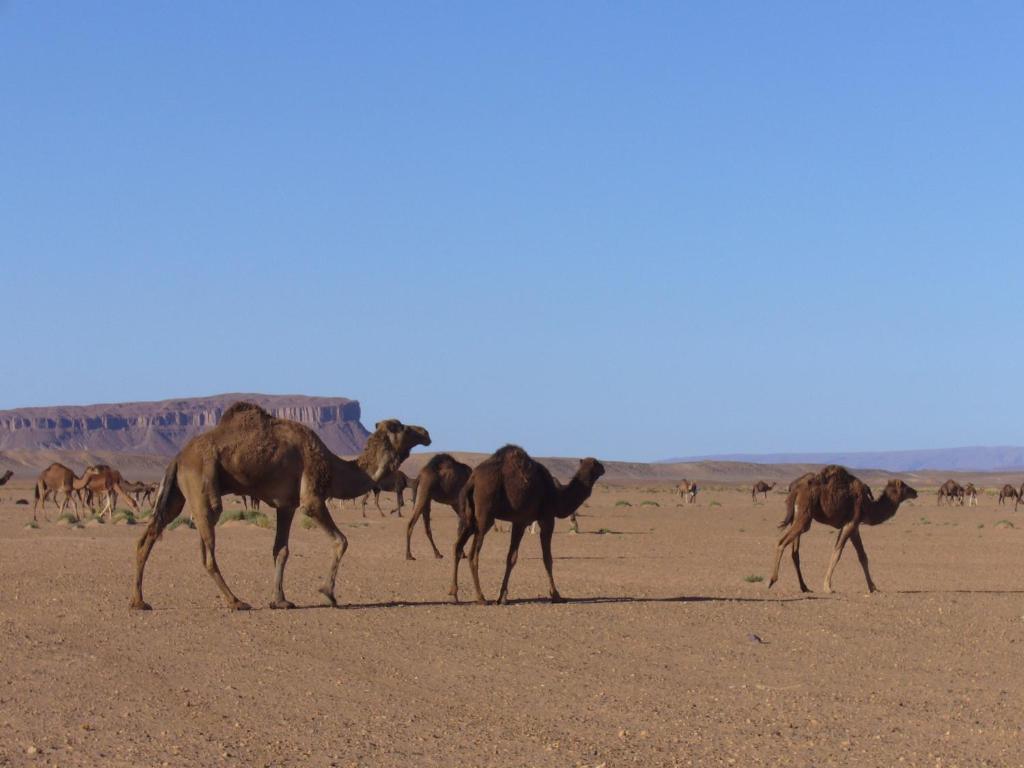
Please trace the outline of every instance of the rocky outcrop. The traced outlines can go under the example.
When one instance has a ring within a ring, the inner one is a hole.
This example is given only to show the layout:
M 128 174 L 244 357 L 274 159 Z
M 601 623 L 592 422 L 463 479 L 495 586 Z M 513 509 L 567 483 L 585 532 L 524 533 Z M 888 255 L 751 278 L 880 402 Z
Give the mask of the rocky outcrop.
M 0 450 L 31 450 L 110 451 L 171 456 L 177 453 L 190 438 L 217 424 L 223 413 L 232 403 L 243 400 L 258 404 L 276 416 L 300 422 L 312 428 L 336 454 L 349 455 L 361 451 L 369 434 L 360 421 L 360 406 L 358 401 L 341 398 L 248 394 L 227 394 L 214 396 L 161 401 L 82 406 L 56 406 L 0 411 Z

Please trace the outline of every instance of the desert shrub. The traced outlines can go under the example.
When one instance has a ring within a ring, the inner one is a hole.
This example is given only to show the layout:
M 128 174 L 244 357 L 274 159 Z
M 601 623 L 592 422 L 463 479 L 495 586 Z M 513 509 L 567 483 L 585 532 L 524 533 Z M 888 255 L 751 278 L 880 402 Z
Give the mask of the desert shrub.
M 26 529 L 39 529 L 39 525 L 37 521 L 33 520 L 34 521 L 29 521 L 25 526 Z
M 744 577 L 744 581 L 748 583 L 756 583 L 763 582 L 764 577 L 759 575 L 748 575 Z
M 998 527 L 1010 528 L 1012 529 L 1016 527 L 1012 521 L 1005 519 L 997 521 L 993 526 Z
M 645 500 L 641 502 L 640 506 L 647 506 L 660 507 L 660 504 L 658 502 L 651 500 Z
M 117 509 L 114 514 L 114 521 L 128 525 L 135 525 L 137 521 L 135 516 L 130 510 L 124 509 Z
M 615 507 L 631 507 L 632 505 L 631 503 L 625 500 L 619 500 L 615 502 Z
M 721 502 L 717 501 L 713 501 L 709 503 L 709 508 L 720 507 L 722 506 Z
M 167 526 L 167 530 L 173 530 L 181 526 L 185 526 L 191 529 L 195 529 L 194 521 L 191 518 L 183 516 L 179 516 Z
M 301 524 L 302 528 L 307 529 L 312 529 L 316 528 L 318 524 L 311 518 L 306 515 L 302 516 Z

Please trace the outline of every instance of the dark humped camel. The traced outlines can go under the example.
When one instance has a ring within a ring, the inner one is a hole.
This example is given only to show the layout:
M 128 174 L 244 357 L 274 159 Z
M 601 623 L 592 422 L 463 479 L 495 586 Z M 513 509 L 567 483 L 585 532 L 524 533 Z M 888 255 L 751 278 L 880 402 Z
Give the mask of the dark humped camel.
M 968 483 L 964 491 L 964 495 L 966 499 L 968 507 L 977 506 L 978 504 L 978 490 L 973 483 Z
M 459 496 L 472 472 L 472 468 L 446 453 L 434 455 L 421 470 L 417 476 L 413 510 L 407 526 L 406 549 L 406 560 L 416 560 L 411 552 L 411 541 L 412 533 L 418 519 L 422 516 L 426 534 L 434 553 L 435 558 L 442 559 L 442 554 L 437 548 L 432 535 L 430 514 L 432 502 L 449 505 L 458 514 Z
M 831 560 L 824 581 L 824 592 L 832 593 L 831 578 L 847 540 L 852 541 L 865 575 L 869 591 L 874 593 L 877 589 L 870 575 L 867 556 L 858 530 L 861 524 L 877 525 L 892 517 L 902 502 L 917 497 L 917 491 L 902 481 L 895 479 L 888 482 L 880 498 L 875 500 L 869 487 L 841 466 L 830 465 L 808 479 L 801 481 L 789 494 L 786 501 L 787 513 L 779 528 L 788 528 L 778 543 L 769 589 L 778 579 L 781 558 L 787 546 L 792 546 L 792 557 L 802 592 L 809 592 L 800 568 L 799 551 L 800 538 L 814 520 L 839 529 Z
M 535 521 L 539 523 L 542 555 L 549 580 L 551 602 L 558 602 L 562 599 L 555 586 L 552 570 L 551 542 L 556 518 L 569 518 L 589 497 L 596 482 L 604 473 L 604 466 L 594 458 L 583 458 L 573 479 L 565 486 L 556 483 L 549 470 L 534 460 L 521 447 L 507 445 L 476 467 L 462 490 L 458 511 L 460 519 L 459 532 L 454 545 L 452 581 L 449 594 L 458 603 L 458 567 L 463 547 L 472 534 L 474 543 L 468 556 L 478 603 L 486 603 L 479 583 L 479 558 L 484 538 L 496 519 L 513 523 L 504 576 L 498 599 L 499 605 L 506 602 L 510 574 L 516 562 L 520 543 L 527 526 Z
M 964 487 L 952 479 L 948 479 L 939 488 L 937 494 L 937 505 L 941 506 L 944 499 L 950 505 L 961 500 L 964 493 Z
M 402 517 L 402 509 L 404 505 L 404 493 L 406 489 L 411 489 L 415 501 L 416 487 L 416 481 L 412 480 L 402 471 L 398 470 L 385 478 L 367 494 L 363 495 L 361 500 L 362 516 L 366 518 L 366 506 L 371 492 L 381 517 L 386 517 L 379 503 L 380 495 L 382 491 L 392 492 L 396 494 L 397 502 L 396 508 L 391 510 L 389 514 L 397 513 L 397 517 Z
M 776 486 L 776 482 L 768 483 L 764 481 L 757 481 L 752 488 L 752 501 L 756 501 L 757 494 L 763 494 L 764 501 L 767 501 L 768 492 L 772 490 Z
M 1019 499 L 1019 492 L 1013 485 L 1005 484 L 1000 491 L 998 498 L 998 504 L 1003 504 L 1005 499 L 1013 499 L 1015 500 Z M 1016 507 L 1016 500 L 1015 504 Z
M 321 593 L 336 607 L 335 584 L 339 565 L 349 543 L 335 524 L 326 504 L 329 498 L 351 499 L 362 495 L 400 466 L 415 445 L 430 445 L 429 433 L 423 427 L 406 425 L 394 419 L 378 422 L 361 455 L 353 461 L 336 457 L 309 427 L 292 421 L 276 418 L 254 404 L 241 402 L 229 407 L 215 428 L 190 440 L 167 468 L 150 524 L 138 542 L 135 580 L 131 608 L 150 609 L 142 594 L 143 573 L 149 554 L 164 528 L 175 519 L 188 502 L 200 535 L 202 562 L 232 609 L 245 610 L 251 606 L 237 598 L 224 581 L 216 559 L 215 527 L 222 510 L 223 494 L 250 495 L 277 509 L 274 547 L 275 585 L 271 608 L 291 608 L 295 606 L 284 597 L 283 582 L 291 524 L 297 510 L 310 517 L 334 540 L 334 555 Z

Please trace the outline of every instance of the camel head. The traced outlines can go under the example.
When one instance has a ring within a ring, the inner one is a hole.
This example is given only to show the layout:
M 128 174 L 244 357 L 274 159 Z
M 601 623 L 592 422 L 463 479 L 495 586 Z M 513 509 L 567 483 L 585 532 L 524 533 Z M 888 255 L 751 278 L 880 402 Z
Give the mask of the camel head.
M 416 445 L 430 446 L 431 440 L 428 432 L 424 427 L 402 424 L 398 419 L 387 419 L 376 423 L 374 432 L 370 437 L 361 457 L 361 463 L 375 483 L 396 471 Z
M 916 490 L 901 480 L 898 479 L 888 480 L 883 494 L 893 502 L 898 505 L 904 501 L 917 498 L 918 494 Z
M 597 481 L 605 472 L 604 466 L 595 458 L 589 457 L 581 460 L 576 475 L 587 487 L 592 488 Z

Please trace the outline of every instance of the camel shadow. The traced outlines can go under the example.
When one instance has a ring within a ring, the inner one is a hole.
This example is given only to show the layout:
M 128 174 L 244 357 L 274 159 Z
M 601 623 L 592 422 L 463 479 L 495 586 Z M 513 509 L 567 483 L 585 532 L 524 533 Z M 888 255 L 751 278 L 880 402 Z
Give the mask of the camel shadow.
M 932 590 L 924 589 L 916 590 L 879 590 L 884 594 L 920 595 L 925 594 L 933 594 L 937 595 L 946 594 L 987 595 L 1017 595 L 1024 594 L 1024 589 L 936 589 Z

